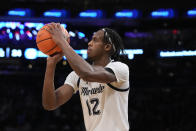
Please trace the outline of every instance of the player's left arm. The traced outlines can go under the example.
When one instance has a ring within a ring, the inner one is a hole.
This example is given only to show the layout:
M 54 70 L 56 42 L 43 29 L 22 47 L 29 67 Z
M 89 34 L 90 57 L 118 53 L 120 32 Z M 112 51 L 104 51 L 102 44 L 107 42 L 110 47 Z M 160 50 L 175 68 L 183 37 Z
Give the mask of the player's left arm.
M 63 53 L 66 57 L 69 63 L 72 68 L 80 77 L 81 78 L 87 81 L 96 82 L 108 83 L 116 81 L 116 79 L 115 75 L 109 72 L 102 67 L 94 67 L 87 62 L 80 56 L 76 53 L 66 40 L 66 34 L 63 32 L 59 23 L 51 23 L 47 25 L 51 28 L 47 31 L 51 32 L 52 38 L 55 42 L 62 50 Z

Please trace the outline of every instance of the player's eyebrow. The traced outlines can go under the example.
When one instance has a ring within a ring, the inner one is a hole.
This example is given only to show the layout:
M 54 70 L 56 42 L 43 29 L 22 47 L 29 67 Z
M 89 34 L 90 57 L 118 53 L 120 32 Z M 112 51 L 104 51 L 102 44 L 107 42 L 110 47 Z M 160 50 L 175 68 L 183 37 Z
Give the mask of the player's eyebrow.
M 92 40 L 96 40 L 98 38 L 96 36 L 92 36 Z
M 95 34 L 98 32 L 94 32 L 92 38 L 93 39 L 101 39 L 100 35 L 96 34 L 98 35 Z
M 98 35 L 97 37 L 95 33 L 92 37 L 93 38 L 98 38 Z

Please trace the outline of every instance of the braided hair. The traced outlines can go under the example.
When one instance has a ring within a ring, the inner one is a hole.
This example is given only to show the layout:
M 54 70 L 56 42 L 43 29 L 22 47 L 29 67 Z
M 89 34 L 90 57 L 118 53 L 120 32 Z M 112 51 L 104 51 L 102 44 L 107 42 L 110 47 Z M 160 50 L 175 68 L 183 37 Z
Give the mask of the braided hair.
M 112 51 L 110 53 L 111 57 L 110 55 L 111 59 L 113 59 L 115 61 L 121 61 L 126 63 L 128 62 L 128 58 L 126 54 L 125 56 L 124 49 L 124 47 L 122 38 L 120 36 L 115 30 L 108 28 L 104 28 L 102 29 L 104 32 L 104 36 L 103 41 L 104 43 L 108 43 L 112 45 Z

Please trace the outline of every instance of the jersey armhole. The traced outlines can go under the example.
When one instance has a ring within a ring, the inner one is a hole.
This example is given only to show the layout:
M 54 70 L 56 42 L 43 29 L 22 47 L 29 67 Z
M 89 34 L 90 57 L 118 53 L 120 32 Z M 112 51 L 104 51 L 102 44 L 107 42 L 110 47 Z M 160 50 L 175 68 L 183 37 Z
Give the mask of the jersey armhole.
M 79 89 L 80 81 L 80 76 L 77 81 L 77 86 Z
M 129 89 L 129 87 L 125 89 L 122 89 L 115 87 L 109 83 L 107 83 L 108 86 L 113 89 L 120 92 L 128 91 Z M 115 75 L 112 69 L 107 67 L 106 66 L 105 70 Z

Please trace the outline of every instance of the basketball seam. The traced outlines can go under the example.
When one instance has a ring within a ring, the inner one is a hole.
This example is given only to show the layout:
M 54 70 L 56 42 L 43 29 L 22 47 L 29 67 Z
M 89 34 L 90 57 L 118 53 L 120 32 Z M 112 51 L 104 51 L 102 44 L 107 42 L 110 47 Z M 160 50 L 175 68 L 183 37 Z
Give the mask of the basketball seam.
M 45 39 L 44 39 L 37 42 L 37 44 L 38 44 L 43 41 L 50 39 L 52 39 L 52 37 L 50 37 Z
M 59 45 L 55 45 L 55 46 L 46 52 L 44 53 L 47 53 L 51 51 L 57 47 Z

